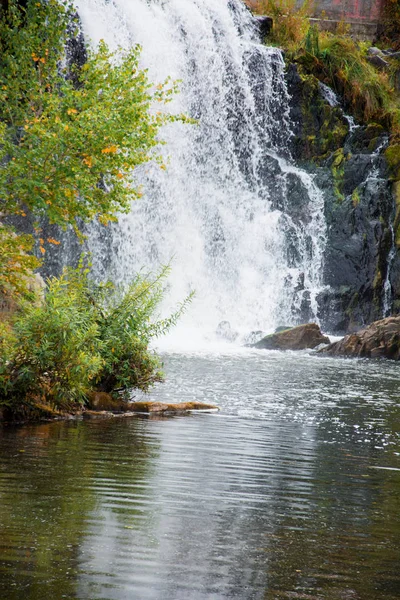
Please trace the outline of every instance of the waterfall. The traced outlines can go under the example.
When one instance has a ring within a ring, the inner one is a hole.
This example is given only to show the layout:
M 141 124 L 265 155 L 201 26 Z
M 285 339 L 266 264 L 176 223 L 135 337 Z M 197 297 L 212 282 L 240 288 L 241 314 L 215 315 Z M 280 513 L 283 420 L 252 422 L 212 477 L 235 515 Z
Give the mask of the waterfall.
M 168 166 L 166 173 L 153 164 L 139 168 L 134 175 L 143 185 L 144 197 L 133 204 L 130 214 L 121 216 L 118 225 L 109 232 L 92 226 L 89 236 L 96 276 L 125 281 L 141 268 L 153 270 L 171 261 L 172 270 L 165 301 L 166 310 L 180 301 L 194 288 L 196 296 L 181 325 L 181 335 L 188 337 L 213 333 L 222 321 L 230 321 L 230 330 L 245 333 L 255 330 L 270 331 L 280 324 L 294 324 L 306 314 L 309 319 L 317 319 L 317 297 L 321 284 L 325 229 L 322 194 L 309 174 L 297 168 L 290 157 L 289 145 L 291 130 L 284 64 L 281 51 L 260 45 L 256 22 L 240 0 L 76 0 L 86 38 L 95 44 L 103 38 L 111 48 L 139 43 L 143 47 L 141 65 L 148 70 L 150 80 L 157 83 L 169 76 L 181 80 L 181 91 L 169 107 L 172 112 L 184 112 L 198 120 L 198 125 L 169 124 L 162 132 Z

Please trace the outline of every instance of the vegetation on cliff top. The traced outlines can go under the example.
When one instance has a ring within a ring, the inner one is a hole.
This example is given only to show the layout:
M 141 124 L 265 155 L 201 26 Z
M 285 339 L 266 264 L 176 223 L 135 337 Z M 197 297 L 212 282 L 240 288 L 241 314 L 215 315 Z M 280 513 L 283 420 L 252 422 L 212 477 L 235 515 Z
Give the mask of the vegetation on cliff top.
M 177 84 L 170 80 L 154 85 L 149 80 L 146 71 L 139 68 L 140 46 L 127 51 L 111 52 L 103 41 L 96 50 L 86 48 L 87 59 L 83 65 L 71 65 L 65 53 L 67 36 L 76 35 L 73 8 L 66 2 L 28 0 L 25 7 L 15 0 L 10 0 L 0 11 L 0 302 L 9 309 L 0 313 L 0 404 L 15 407 L 41 401 L 60 407 L 83 402 L 90 389 L 119 390 L 125 392 L 131 386 L 144 390 L 160 378 L 159 361 L 148 349 L 150 339 L 166 330 L 176 319 L 179 312 L 166 321 L 152 323 L 153 313 L 160 299 L 160 278 L 137 277 L 124 293 L 109 283 L 97 286 L 90 282 L 87 270 L 67 271 L 62 277 L 48 281 L 43 300 L 32 288 L 33 271 L 38 268 L 47 243 L 58 244 L 58 240 L 41 238 L 40 219 L 79 231 L 79 223 L 96 218 L 103 224 L 116 219 L 115 213 L 129 211 L 131 201 L 140 197 L 141 190 L 134 177 L 135 168 L 151 161 L 165 169 L 160 150 L 160 129 L 165 123 L 189 121 L 184 115 L 169 114 L 166 105 L 177 91 Z M 7 225 L 7 218 L 17 215 L 23 218 L 29 214 L 36 219 L 36 237 L 18 234 Z M 37 257 L 31 253 L 35 246 Z
M 396 65 L 387 71 L 379 70 L 367 60 L 368 43 L 357 42 L 348 35 L 345 23 L 340 23 L 335 34 L 324 31 L 319 31 L 317 26 L 311 25 L 308 16 L 310 7 L 307 2 L 299 9 L 295 0 L 258 0 L 254 7 L 257 12 L 270 15 L 274 18 L 273 28 L 267 43 L 275 43 L 286 50 L 288 60 L 297 64 L 301 73 L 312 75 L 335 90 L 344 100 L 346 106 L 360 122 L 369 123 L 373 122 L 381 124 L 392 133 L 392 142 L 396 141 L 400 135 L 400 98 L 393 85 L 392 75 Z

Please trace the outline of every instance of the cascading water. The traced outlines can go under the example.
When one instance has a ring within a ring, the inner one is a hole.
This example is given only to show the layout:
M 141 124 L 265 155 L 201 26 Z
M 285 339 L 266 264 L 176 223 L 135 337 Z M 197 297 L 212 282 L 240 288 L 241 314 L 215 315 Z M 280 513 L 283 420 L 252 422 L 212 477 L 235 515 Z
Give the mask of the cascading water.
M 96 44 L 102 38 L 113 48 L 139 43 L 142 47 L 142 66 L 148 68 L 150 79 L 156 83 L 169 76 L 182 81 L 181 92 L 173 101 L 171 111 L 184 112 L 198 120 L 198 125 L 169 124 L 162 132 L 169 164 L 166 173 L 153 165 L 138 169 L 134 176 L 143 184 L 145 196 L 133 205 L 131 213 L 121 218 L 109 237 L 108 245 L 103 243 L 104 230 L 92 228 L 89 236 L 96 274 L 125 282 L 139 268 L 154 270 L 172 260 L 172 270 L 164 308 L 169 309 L 194 289 L 196 297 L 181 325 L 186 337 L 215 332 L 220 321 L 229 321 L 232 331 L 247 333 L 253 330 L 271 331 L 277 325 L 295 323 L 306 304 L 310 318 L 317 318 L 316 296 L 321 287 L 323 250 L 325 241 L 325 222 L 323 216 L 323 198 L 310 175 L 294 166 L 288 148 L 291 132 L 289 117 L 289 100 L 284 77 L 284 64 L 280 50 L 260 45 L 253 17 L 239 0 L 76 0 L 86 37 Z

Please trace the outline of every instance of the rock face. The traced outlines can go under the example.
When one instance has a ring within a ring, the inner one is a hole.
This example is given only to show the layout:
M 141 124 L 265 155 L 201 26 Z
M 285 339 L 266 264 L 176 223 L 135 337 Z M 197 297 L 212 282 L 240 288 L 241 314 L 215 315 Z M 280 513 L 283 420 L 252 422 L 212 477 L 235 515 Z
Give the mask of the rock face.
M 319 351 L 321 353 L 336 356 L 358 357 L 375 358 L 380 357 L 395 360 L 400 360 L 400 317 L 390 317 L 373 323 L 364 329 L 356 333 L 351 334 Z
M 327 233 L 323 279 L 326 289 L 317 297 L 319 308 L 318 316 L 324 330 L 342 334 L 357 330 L 389 313 L 399 309 L 400 277 L 400 193 L 396 194 L 394 167 L 400 162 L 391 150 L 391 166 L 386 150 L 389 138 L 382 125 L 355 126 L 344 113 L 337 97 L 327 87 L 322 85 L 311 75 L 300 75 L 296 65 L 289 65 L 287 77 L 291 100 L 291 118 L 294 125 L 294 134 L 291 151 L 302 166 L 314 173 L 316 183 L 324 192 Z M 300 215 L 298 202 L 291 206 L 291 202 L 285 209 L 303 223 L 307 223 L 307 214 Z M 305 321 L 310 315 L 303 309 L 298 317 Z M 348 121 L 347 127 L 343 127 L 343 119 Z
M 257 349 L 280 350 L 296 350 L 311 349 L 315 348 L 321 344 L 330 344 L 329 338 L 323 335 L 318 325 L 314 323 L 311 323 L 291 328 L 281 332 L 272 334 L 265 337 L 256 343 L 250 346 Z

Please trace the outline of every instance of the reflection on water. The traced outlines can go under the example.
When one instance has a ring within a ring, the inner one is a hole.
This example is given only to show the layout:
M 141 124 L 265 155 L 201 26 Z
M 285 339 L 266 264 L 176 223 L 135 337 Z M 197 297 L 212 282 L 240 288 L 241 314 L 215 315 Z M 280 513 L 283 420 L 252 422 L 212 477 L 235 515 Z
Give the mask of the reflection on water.
M 54 423 L 0 430 L 0 599 L 12 600 L 67 599 L 150 600 L 271 600 L 283 598 L 345 600 L 390 600 L 400 598 L 400 458 L 397 365 L 383 362 L 318 359 L 305 354 L 246 352 L 221 356 L 193 355 L 165 355 L 168 381 L 154 392 L 153 398 L 176 401 L 197 399 L 220 404 L 221 413 L 158 419 L 126 419 L 97 422 Z

